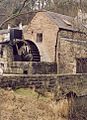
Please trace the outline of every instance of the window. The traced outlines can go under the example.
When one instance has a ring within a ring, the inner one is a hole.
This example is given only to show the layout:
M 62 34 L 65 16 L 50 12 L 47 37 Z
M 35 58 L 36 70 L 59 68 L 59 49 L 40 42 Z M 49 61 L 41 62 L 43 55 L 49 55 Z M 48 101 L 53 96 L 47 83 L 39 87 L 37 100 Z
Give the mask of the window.
M 43 34 L 41 33 L 37 33 L 36 43 L 37 42 L 42 42 L 43 38 Z

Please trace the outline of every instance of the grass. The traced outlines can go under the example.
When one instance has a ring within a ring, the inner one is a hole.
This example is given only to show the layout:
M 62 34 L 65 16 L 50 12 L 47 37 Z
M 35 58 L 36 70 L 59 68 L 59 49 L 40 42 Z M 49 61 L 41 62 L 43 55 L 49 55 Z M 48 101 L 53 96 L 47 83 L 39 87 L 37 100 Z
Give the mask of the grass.
M 14 92 L 17 94 L 24 96 L 37 97 L 38 94 L 32 90 L 28 88 L 19 88 L 21 89 L 16 89 Z
M 18 95 L 31 97 L 34 98 L 38 98 L 38 94 L 38 93 L 33 91 L 32 89 L 28 88 L 21 88 L 17 89 L 13 92 L 17 95 L 18 93 Z M 41 101 L 49 101 L 51 99 L 49 97 L 41 96 L 39 98 Z

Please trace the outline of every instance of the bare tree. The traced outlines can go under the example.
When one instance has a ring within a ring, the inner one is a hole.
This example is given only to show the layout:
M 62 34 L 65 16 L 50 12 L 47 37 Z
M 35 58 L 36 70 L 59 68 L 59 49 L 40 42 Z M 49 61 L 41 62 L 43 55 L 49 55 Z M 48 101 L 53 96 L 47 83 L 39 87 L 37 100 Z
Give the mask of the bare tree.
M 9 11 L 9 8 L 7 8 L 7 14 L 5 14 L 6 18 L 0 25 L 0 28 L 2 28 L 2 26 L 10 20 L 13 19 L 21 14 L 22 11 L 26 4 L 29 0 L 25 0 L 21 3 L 21 7 L 17 8 L 17 2 L 14 0 L 13 0 L 14 2 L 10 4 L 10 1 L 8 1 L 11 7 L 12 7 Z M 5 0 L 2 4 L 3 4 L 3 6 L 4 8 L 6 4 L 4 4 Z M 15 3 L 15 7 L 14 4 L 13 3 Z M 14 6 L 14 7 L 13 8 L 13 6 Z M 8 15 L 8 13 L 9 13 L 9 14 Z
M 4 28 L 2 27 L 6 25 L 8 21 L 12 21 L 11 20 L 16 18 L 22 13 L 24 13 L 32 11 L 32 12 L 38 10 L 42 10 L 44 9 L 56 12 L 67 15 L 72 16 L 76 16 L 77 14 L 78 9 L 80 8 L 84 11 L 87 12 L 87 0 L 0 0 L 0 17 L 1 15 L 0 20 L 0 28 Z

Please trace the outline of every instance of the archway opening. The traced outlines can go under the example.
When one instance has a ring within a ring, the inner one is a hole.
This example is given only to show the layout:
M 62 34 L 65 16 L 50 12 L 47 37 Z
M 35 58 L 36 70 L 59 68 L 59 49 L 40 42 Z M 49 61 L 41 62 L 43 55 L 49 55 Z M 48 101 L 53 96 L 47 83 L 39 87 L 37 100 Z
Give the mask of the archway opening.
M 68 99 L 73 97 L 74 98 L 78 97 L 77 96 L 77 94 L 75 92 L 71 91 L 70 92 L 66 94 L 66 96 Z

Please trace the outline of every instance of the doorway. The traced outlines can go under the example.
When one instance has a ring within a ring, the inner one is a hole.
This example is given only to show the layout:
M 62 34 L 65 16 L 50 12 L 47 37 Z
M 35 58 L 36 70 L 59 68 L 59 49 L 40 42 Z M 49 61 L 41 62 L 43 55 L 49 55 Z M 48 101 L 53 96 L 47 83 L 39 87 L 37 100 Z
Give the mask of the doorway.
M 76 73 L 87 73 L 87 58 L 77 58 L 76 61 Z

